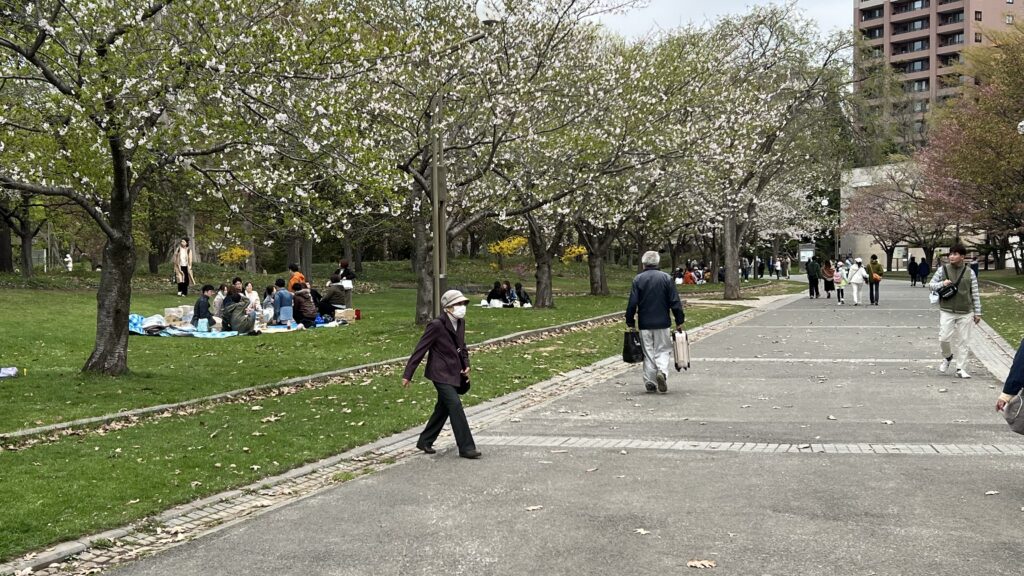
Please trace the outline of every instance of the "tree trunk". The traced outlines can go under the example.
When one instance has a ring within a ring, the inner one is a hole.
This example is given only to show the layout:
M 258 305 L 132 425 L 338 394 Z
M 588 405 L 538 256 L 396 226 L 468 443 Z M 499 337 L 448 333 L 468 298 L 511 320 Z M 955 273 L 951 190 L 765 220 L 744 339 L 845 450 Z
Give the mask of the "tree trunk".
M 363 249 L 359 246 L 353 247 L 353 252 L 352 259 L 351 263 L 355 272 L 361 274 L 363 271 Z
M 159 266 L 163 259 L 161 254 L 152 249 L 148 253 L 147 257 L 148 269 L 149 273 L 154 275 L 159 273 Z M 173 271 L 173 265 L 172 263 L 172 273 Z
M 302 245 L 302 239 L 296 236 L 289 235 L 286 241 L 286 260 L 287 258 L 286 266 L 292 264 L 298 265 L 301 259 Z
M 245 270 L 249 275 L 253 275 L 257 274 L 256 241 L 253 231 L 252 222 L 248 219 L 244 219 L 243 228 L 245 233 L 244 248 L 250 253 L 246 259 L 245 264 Z
M 736 300 L 740 299 L 739 253 L 740 249 L 737 231 L 737 222 L 735 216 L 729 216 L 725 218 L 722 234 L 722 242 L 724 253 L 725 281 L 724 296 L 725 300 Z
M 116 243 L 108 240 L 103 251 L 103 266 L 97 298 L 97 322 L 95 346 L 93 352 L 83 368 L 83 372 L 92 372 L 116 376 L 128 372 L 127 356 L 128 348 L 128 320 L 131 297 L 131 285 L 136 259 L 134 242 L 129 230 L 124 236 L 124 241 Z
M 590 282 L 590 294 L 600 296 L 609 295 L 610 292 L 607 281 L 607 276 L 605 272 L 605 261 L 603 255 L 599 254 L 588 254 L 588 263 Z
M 428 233 L 429 211 L 419 210 L 413 215 L 414 221 L 414 268 L 417 280 L 417 294 L 415 316 L 416 325 L 424 325 L 433 318 L 433 268 L 431 254 L 431 239 Z
M 351 241 L 348 237 L 342 238 L 342 258 L 346 260 L 351 264 L 353 263 L 353 246 Z
M 312 279 L 313 251 L 313 242 L 312 238 L 303 238 L 302 245 L 300 268 L 307 279 Z
M 198 245 L 196 241 L 195 230 L 195 214 L 191 209 L 186 207 L 181 213 L 179 219 L 179 223 L 184 230 L 184 235 L 189 241 L 189 245 L 192 249 L 193 253 L 193 263 L 198 263 L 202 261 L 201 253 Z
M 552 278 L 552 258 L 542 251 L 540 256 L 536 257 L 536 268 L 535 272 L 536 286 L 536 293 L 533 300 L 534 307 L 539 308 L 554 308 Z
M 924 261 L 928 263 L 929 267 L 932 267 L 933 260 L 935 248 L 934 246 L 921 246 L 924 253 Z
M 4 219 L 0 217 L 0 273 L 12 273 L 14 270 L 14 264 L 12 235 L 10 227 Z M 0 198 L 0 211 L 5 212 L 8 210 L 8 200 L 5 198 Z
M 479 257 L 481 246 L 480 236 L 477 232 L 469 231 L 469 258 L 474 259 Z
M 894 245 L 884 249 L 886 257 L 886 271 L 890 273 L 893 269 L 892 267 L 896 246 Z
M 30 219 L 29 202 L 28 197 L 24 196 L 22 205 L 20 217 L 18 221 L 20 225 L 16 232 L 21 241 L 21 259 L 22 277 L 26 279 L 32 278 L 33 273 L 32 245 L 35 234 L 32 228 L 32 223 Z

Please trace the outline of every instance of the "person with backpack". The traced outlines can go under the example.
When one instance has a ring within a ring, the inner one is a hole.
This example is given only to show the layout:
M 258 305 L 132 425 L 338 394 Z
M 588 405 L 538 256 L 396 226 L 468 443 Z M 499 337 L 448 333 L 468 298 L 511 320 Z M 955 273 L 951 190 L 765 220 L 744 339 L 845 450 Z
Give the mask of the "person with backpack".
M 972 377 L 966 370 L 969 348 L 969 341 L 973 325 L 981 322 L 982 311 L 977 277 L 964 260 L 968 250 L 961 244 L 955 244 L 950 251 L 948 264 L 938 267 L 929 285 L 931 289 L 939 294 L 940 321 L 939 330 L 940 347 L 943 358 L 938 368 L 940 373 L 946 373 L 955 357 L 956 377 L 965 379 Z

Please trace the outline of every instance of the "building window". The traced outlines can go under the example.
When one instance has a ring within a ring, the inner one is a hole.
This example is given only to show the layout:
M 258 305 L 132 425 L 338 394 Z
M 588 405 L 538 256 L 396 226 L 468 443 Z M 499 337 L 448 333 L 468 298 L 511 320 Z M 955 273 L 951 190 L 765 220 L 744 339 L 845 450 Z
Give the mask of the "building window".
M 983 15 L 982 11 L 975 11 L 974 15 L 974 19 L 977 21 L 982 21 L 983 19 Z
M 927 112 L 928 108 L 929 100 L 914 100 L 912 107 L 913 112 L 920 113 Z
M 1014 16 L 1012 15 L 1006 15 L 1005 20 L 1006 24 L 1013 24 L 1014 22 Z
M 975 35 L 974 39 L 975 43 L 981 43 L 982 41 L 982 34 L 980 33 L 975 33 Z

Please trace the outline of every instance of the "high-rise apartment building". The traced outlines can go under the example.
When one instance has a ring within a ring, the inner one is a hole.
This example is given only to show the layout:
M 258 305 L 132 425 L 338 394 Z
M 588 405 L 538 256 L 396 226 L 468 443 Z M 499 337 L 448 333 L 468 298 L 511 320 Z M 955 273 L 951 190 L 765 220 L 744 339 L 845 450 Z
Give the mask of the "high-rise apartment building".
M 967 46 L 984 43 L 983 31 L 1008 27 L 1024 17 L 1024 0 L 854 0 L 854 21 L 873 52 L 897 69 L 903 80 L 903 88 L 910 98 L 910 106 L 919 123 L 923 122 L 924 115 L 935 103 L 959 90 L 960 78 L 954 75 L 952 66 L 959 63 L 961 51 Z

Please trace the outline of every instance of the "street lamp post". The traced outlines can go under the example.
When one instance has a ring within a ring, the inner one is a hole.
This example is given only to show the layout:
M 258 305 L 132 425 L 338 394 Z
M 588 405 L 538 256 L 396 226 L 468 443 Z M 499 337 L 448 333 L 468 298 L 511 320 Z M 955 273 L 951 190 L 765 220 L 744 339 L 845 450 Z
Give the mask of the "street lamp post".
M 431 195 L 432 207 L 431 226 L 433 247 L 432 252 L 433 277 L 432 282 L 432 309 L 434 318 L 441 315 L 440 299 L 442 294 L 447 290 L 447 217 L 446 210 L 448 198 L 447 187 L 447 173 L 443 155 L 443 144 L 439 125 L 443 109 L 443 90 L 439 90 L 433 99 L 431 107 L 431 140 L 430 144 L 431 164 Z M 494 26 L 504 21 L 504 4 L 502 0 L 480 0 L 477 4 L 477 16 L 486 29 L 471 35 L 442 50 L 441 55 L 452 54 L 486 37 Z

